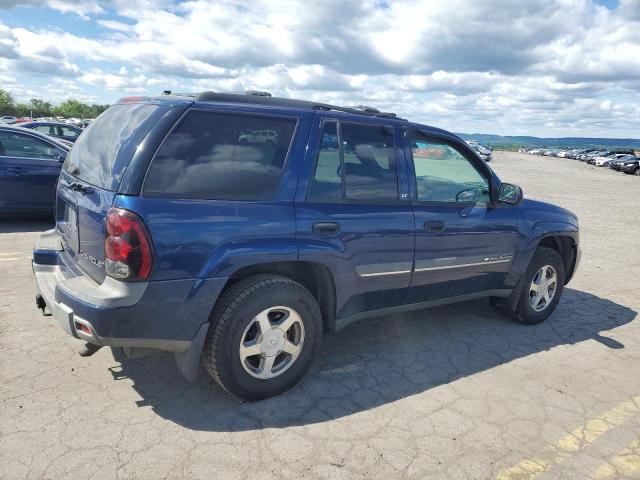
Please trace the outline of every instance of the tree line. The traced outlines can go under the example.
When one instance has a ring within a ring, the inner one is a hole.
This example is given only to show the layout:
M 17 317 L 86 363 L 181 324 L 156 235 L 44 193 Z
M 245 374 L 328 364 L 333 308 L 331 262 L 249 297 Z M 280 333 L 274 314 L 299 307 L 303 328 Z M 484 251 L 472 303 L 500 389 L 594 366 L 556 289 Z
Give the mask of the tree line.
M 109 105 L 92 104 L 90 105 L 75 99 L 66 100 L 56 106 L 50 102 L 35 98 L 31 99 L 28 103 L 16 103 L 12 95 L 5 90 L 0 89 L 0 116 L 4 116 L 9 115 L 19 117 L 56 117 L 61 116 L 67 118 L 94 118 L 107 109 Z

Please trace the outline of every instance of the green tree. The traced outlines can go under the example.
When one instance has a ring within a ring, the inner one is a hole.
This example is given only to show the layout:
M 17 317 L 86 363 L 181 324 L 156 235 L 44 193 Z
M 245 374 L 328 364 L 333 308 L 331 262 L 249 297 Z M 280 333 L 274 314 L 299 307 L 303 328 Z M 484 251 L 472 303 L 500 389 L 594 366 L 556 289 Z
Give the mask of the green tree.
M 30 100 L 31 108 L 35 117 L 51 116 L 52 112 L 52 107 L 51 103 L 43 100 L 34 98 Z
M 70 99 L 65 101 L 58 105 L 56 109 L 61 115 L 67 118 L 75 117 L 76 118 L 83 118 L 87 116 L 90 112 L 89 108 L 86 104 L 74 99 Z
M 27 117 L 31 115 L 31 106 L 28 104 L 20 103 L 15 105 L 16 116 L 21 117 Z
M 0 89 L 0 105 L 7 105 L 7 104 L 11 105 L 15 102 L 11 94 L 5 90 L 4 89 Z
M 11 94 L 5 90 L 0 89 L 0 116 L 9 115 L 16 115 L 14 100 Z

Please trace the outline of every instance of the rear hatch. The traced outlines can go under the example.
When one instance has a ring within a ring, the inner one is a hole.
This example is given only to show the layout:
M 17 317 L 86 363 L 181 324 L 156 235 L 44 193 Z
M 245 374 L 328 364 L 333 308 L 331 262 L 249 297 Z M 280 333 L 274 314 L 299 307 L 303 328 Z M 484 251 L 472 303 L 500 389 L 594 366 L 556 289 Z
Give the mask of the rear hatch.
M 145 137 L 171 107 L 155 103 L 121 103 L 111 107 L 97 118 L 78 138 L 63 165 L 57 192 L 56 220 L 69 260 L 75 262 L 85 273 L 99 283 L 105 279 L 104 261 L 105 218 L 117 192 L 124 174 L 137 148 Z

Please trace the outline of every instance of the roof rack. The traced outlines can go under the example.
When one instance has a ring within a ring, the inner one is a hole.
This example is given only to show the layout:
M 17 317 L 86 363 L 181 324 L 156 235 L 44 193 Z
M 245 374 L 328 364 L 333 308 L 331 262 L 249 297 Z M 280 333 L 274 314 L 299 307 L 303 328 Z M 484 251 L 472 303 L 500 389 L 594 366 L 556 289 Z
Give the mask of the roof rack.
M 168 91 L 163 92 L 164 95 L 175 95 L 192 97 L 199 101 L 207 101 L 237 103 L 250 104 L 255 104 L 296 108 L 308 108 L 317 110 L 336 111 L 347 113 L 377 117 L 397 119 L 405 121 L 405 119 L 397 117 L 395 113 L 387 112 L 382 112 L 377 109 L 368 106 L 344 107 L 318 102 L 277 97 L 273 97 L 269 92 L 263 91 L 251 90 L 243 93 L 227 93 L 207 91 L 196 94 L 184 94 L 172 93 Z

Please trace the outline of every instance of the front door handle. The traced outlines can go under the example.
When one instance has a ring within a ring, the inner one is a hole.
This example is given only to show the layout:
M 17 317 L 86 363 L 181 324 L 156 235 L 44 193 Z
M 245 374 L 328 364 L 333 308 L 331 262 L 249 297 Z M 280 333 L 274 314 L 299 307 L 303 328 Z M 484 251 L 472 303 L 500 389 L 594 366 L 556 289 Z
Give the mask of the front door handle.
M 329 236 L 334 235 L 339 232 L 340 227 L 338 223 L 332 222 L 317 222 L 313 224 L 312 230 L 315 234 L 323 236 Z
M 424 230 L 427 232 L 434 233 L 438 233 L 444 231 L 445 226 L 443 221 L 428 221 L 424 223 Z

